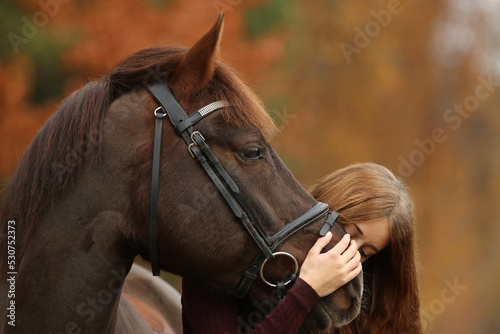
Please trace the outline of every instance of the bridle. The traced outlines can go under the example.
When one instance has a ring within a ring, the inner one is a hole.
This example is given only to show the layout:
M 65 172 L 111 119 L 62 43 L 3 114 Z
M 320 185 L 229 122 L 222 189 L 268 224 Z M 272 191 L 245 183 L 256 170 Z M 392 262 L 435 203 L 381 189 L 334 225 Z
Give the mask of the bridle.
M 339 230 L 342 235 L 346 232 L 335 222 L 338 216 L 336 212 L 329 212 L 327 204 L 320 202 L 271 236 L 261 226 L 237 186 L 210 149 L 201 133 L 193 129 L 194 125 L 209 114 L 229 105 L 227 101 L 220 101 L 214 102 L 200 109 L 189 116 L 177 101 L 168 87 L 162 80 L 146 86 L 149 92 L 160 106 L 154 112 L 156 119 L 153 154 L 152 181 L 150 216 L 150 258 L 153 275 L 159 275 L 157 232 L 157 212 L 159 188 L 160 153 L 161 143 L 162 121 L 165 116 L 169 118 L 177 134 L 181 136 L 186 143 L 191 156 L 200 164 L 212 181 L 234 214 L 241 222 L 258 246 L 261 251 L 245 272 L 238 286 L 236 295 L 241 298 L 246 295 L 255 279 L 260 275 L 264 282 L 273 287 L 277 286 L 283 290 L 285 285 L 292 283 L 299 270 L 297 261 L 291 254 L 283 252 L 275 252 L 279 246 L 297 232 L 317 221 L 326 217 L 326 221 L 320 231 L 320 236 L 325 235 L 332 227 Z M 294 274 L 285 282 L 281 281 L 274 285 L 265 279 L 263 269 L 267 262 L 278 256 L 285 256 L 291 258 L 295 265 Z

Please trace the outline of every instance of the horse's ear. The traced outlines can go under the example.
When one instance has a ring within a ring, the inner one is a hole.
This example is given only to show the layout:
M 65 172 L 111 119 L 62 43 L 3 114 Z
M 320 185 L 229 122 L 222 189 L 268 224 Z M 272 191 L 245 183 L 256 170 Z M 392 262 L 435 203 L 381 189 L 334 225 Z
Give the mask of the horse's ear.
M 179 87 L 186 92 L 190 92 L 197 91 L 204 87 L 212 77 L 219 49 L 219 45 L 222 35 L 224 19 L 224 14 L 221 13 L 215 25 L 199 40 L 194 44 L 184 57 L 176 69 L 172 72 L 172 84 Z

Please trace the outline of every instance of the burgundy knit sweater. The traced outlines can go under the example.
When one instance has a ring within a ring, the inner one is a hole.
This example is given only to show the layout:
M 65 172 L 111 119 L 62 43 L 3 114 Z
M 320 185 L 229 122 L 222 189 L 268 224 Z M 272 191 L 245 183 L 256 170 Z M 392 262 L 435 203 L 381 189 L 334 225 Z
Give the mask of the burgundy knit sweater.
M 231 299 L 224 299 L 205 292 L 189 281 L 183 279 L 182 292 L 182 308 L 183 334 L 231 334 L 249 332 L 248 328 L 255 328 L 252 333 L 292 334 L 297 333 L 305 318 L 309 313 L 313 305 L 320 297 L 306 282 L 299 278 L 283 298 L 269 315 L 270 305 L 274 305 L 270 301 L 264 302 L 257 307 L 258 311 L 254 311 L 244 318 L 238 315 L 238 305 L 236 301 Z M 264 315 L 264 320 L 258 325 Z

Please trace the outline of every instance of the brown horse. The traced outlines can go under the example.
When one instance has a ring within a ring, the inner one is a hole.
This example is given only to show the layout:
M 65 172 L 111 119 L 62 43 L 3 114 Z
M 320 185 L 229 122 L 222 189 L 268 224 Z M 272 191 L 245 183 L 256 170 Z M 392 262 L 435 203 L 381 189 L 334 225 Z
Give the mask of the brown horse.
M 127 298 L 121 298 L 122 286 L 136 255 L 149 259 L 149 228 L 152 161 L 156 103 L 144 87 L 160 78 L 170 87 L 178 102 L 189 114 L 214 101 L 227 100 L 230 106 L 205 118 L 196 125 L 224 167 L 239 186 L 242 194 L 267 232 L 273 234 L 317 203 L 294 178 L 267 142 L 275 127 L 259 100 L 231 68 L 216 60 L 224 20 L 220 17 L 214 27 L 191 48 L 159 47 L 143 50 L 126 59 L 100 80 L 89 83 L 66 99 L 55 115 L 50 118 L 34 139 L 21 161 L 4 193 L 1 214 L 2 229 L 0 271 L 0 304 L 4 313 L 0 319 L 2 333 L 151 333 L 152 329 Z M 165 120 L 163 128 L 158 208 L 158 252 L 160 268 L 188 278 L 220 294 L 233 295 L 244 272 L 258 253 L 258 248 L 237 220 L 205 173 L 191 157 L 182 140 Z M 359 277 L 317 304 L 305 325 L 325 327 L 345 325 L 359 313 L 362 285 Z M 317 238 L 324 219 L 320 219 L 290 238 L 278 249 L 295 255 L 300 265 Z M 246 296 L 249 302 L 268 299 L 272 290 L 258 279 Z M 288 263 L 278 260 L 267 266 L 269 280 L 280 278 L 290 268 Z M 341 233 L 333 239 L 339 241 Z

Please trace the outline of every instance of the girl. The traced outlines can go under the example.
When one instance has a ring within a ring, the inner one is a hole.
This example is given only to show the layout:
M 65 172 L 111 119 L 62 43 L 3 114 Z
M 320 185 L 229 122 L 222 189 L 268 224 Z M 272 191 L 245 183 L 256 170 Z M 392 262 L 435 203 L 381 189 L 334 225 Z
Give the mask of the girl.
M 345 327 L 337 329 L 335 333 L 346 334 L 356 333 L 413 334 L 422 334 L 415 239 L 415 229 L 413 219 L 413 204 L 405 187 L 387 168 L 373 163 L 365 163 L 352 165 L 334 172 L 322 179 L 310 192 L 317 200 L 329 204 L 330 209 L 339 212 L 338 222 L 356 242 L 363 264 L 364 286 L 364 309 L 356 319 Z

